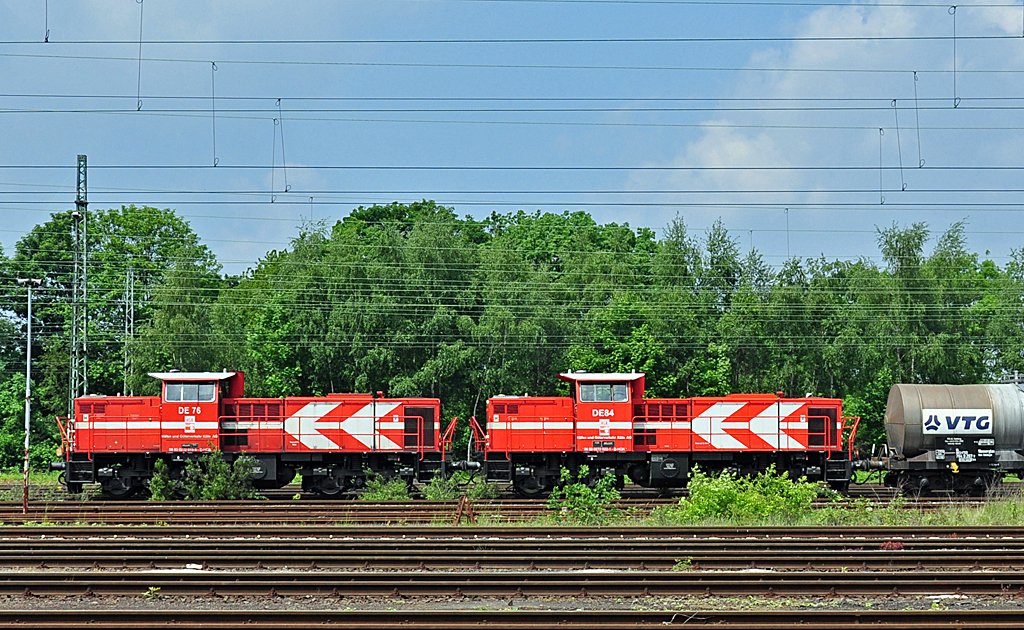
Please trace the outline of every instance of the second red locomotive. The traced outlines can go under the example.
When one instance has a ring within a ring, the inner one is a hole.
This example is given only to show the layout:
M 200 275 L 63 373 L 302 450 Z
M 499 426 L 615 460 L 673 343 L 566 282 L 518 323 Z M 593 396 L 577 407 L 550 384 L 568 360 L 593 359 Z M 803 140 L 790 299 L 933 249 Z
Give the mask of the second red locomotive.
M 558 375 L 571 384 L 571 397 L 501 396 L 488 399 L 486 427 L 473 423 L 478 464 L 490 481 L 511 482 L 518 493 L 525 496 L 544 495 L 554 487 L 562 467 L 575 471 L 587 464 L 592 482 L 608 473 L 646 487 L 684 487 L 694 465 L 706 471 L 734 470 L 741 474 L 757 473 L 774 464 L 777 470 L 814 481 L 823 481 L 843 492 L 851 480 L 851 448 L 857 424 L 843 418 L 840 399 L 814 397 L 792 398 L 768 394 L 740 394 L 718 397 L 644 398 L 644 373 L 594 373 L 572 372 Z

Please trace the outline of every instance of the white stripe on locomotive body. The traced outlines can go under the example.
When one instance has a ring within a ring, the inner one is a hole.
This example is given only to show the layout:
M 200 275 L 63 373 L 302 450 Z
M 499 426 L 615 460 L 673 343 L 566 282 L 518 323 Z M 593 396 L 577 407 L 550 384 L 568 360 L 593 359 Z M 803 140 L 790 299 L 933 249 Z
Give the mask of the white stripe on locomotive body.
M 499 422 L 493 421 L 487 424 L 487 430 L 519 430 L 523 431 L 528 430 L 573 430 L 573 422 L 555 421 L 541 421 L 537 422 L 529 421 L 513 421 L 509 422 L 497 421 Z
M 187 424 L 183 421 L 117 421 L 105 420 L 103 421 L 79 421 L 75 422 L 75 428 L 79 430 L 149 430 L 172 429 L 184 429 Z M 215 430 L 219 428 L 217 422 L 196 422 L 189 425 L 197 430 Z
M 316 422 L 326 414 L 340 406 L 342 402 L 310 402 L 284 420 L 284 430 L 309 450 L 332 450 L 341 448 L 338 444 L 318 432 L 315 427 Z
M 666 420 L 658 421 L 649 421 L 638 421 L 634 423 L 634 428 L 639 429 L 653 429 L 676 430 L 691 430 L 691 421 L 670 421 Z
M 617 429 L 631 429 L 634 424 L 630 421 L 610 421 L 602 424 L 602 421 L 581 421 L 576 424 L 579 429 L 598 429 L 602 428 Z
M 281 430 L 283 427 L 283 422 L 279 420 L 275 421 L 263 420 L 254 420 L 250 421 L 224 421 L 221 426 L 227 430 Z
M 398 402 L 373 402 L 366 405 L 347 418 L 338 423 L 338 428 L 348 433 L 370 450 L 402 450 L 403 447 L 376 430 L 376 424 L 381 418 L 390 414 L 402 404 Z

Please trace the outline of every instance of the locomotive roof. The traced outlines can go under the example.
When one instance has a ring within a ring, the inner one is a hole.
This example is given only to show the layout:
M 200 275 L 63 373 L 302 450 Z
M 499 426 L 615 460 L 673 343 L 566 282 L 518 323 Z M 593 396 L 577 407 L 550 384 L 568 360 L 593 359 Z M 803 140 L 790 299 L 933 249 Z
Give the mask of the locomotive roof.
M 566 381 L 593 382 L 622 381 L 633 381 L 644 377 L 645 373 L 598 373 L 576 372 L 564 373 L 559 374 L 559 378 Z
M 198 381 L 223 380 L 234 376 L 237 372 L 175 372 L 157 372 L 149 373 L 149 376 L 156 378 L 163 381 Z

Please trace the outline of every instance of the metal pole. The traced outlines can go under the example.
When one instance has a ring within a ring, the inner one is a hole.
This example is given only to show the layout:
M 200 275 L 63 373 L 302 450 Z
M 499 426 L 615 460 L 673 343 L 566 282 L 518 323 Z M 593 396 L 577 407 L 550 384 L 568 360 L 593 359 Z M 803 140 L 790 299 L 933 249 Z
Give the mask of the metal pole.
M 23 514 L 27 514 L 28 510 L 30 457 L 30 449 L 31 385 L 31 351 L 32 329 L 32 287 L 41 285 L 41 279 L 18 279 L 18 283 L 27 287 L 28 298 L 26 356 L 26 371 L 24 417 L 24 432 L 23 493 Z

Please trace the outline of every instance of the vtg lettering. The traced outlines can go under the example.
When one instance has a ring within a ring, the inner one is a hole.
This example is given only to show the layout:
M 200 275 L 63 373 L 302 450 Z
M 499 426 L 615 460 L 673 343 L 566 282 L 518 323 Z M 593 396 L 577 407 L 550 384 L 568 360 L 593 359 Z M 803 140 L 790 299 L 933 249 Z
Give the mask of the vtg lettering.
M 992 434 L 992 414 L 990 409 L 925 409 L 922 414 L 923 422 L 922 426 L 924 434 L 947 435 L 974 434 Z

